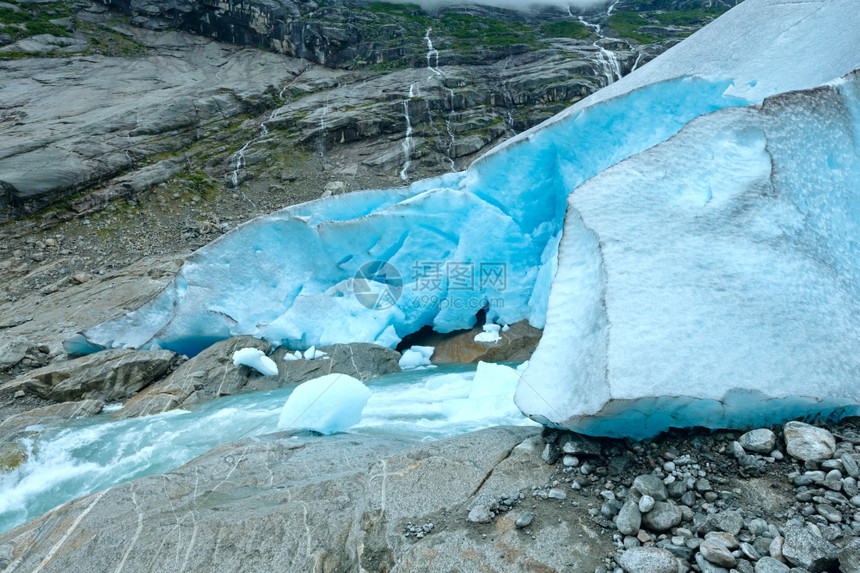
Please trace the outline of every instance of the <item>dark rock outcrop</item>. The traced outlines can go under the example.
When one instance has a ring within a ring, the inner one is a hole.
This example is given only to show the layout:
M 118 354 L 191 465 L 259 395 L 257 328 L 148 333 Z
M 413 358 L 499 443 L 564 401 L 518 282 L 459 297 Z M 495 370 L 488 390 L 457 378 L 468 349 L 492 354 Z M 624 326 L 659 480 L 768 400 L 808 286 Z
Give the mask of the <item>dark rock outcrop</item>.
M 176 366 L 180 358 L 174 353 L 166 350 L 146 351 L 115 349 L 71 360 L 56 362 L 0 385 L 0 398 L 6 398 L 20 392 L 32 394 L 44 399 L 59 402 L 83 400 L 97 400 L 108 402 L 126 399 L 160 378 Z

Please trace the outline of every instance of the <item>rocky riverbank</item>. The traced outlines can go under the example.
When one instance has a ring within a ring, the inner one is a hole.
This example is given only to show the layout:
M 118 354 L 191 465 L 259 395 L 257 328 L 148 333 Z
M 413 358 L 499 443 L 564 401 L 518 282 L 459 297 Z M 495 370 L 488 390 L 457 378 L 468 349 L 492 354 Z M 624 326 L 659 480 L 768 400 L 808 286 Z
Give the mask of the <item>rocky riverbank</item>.
M 171 472 L 122 484 L 64 505 L 0 537 L 0 564 L 7 570 L 83 571 L 98 565 L 125 570 L 240 570 L 277 568 L 287 571 L 450 571 L 454 570 L 672 573 L 688 571 L 757 573 L 858 572 L 860 499 L 857 486 L 860 433 L 852 419 L 824 430 L 793 421 L 781 428 L 739 432 L 676 431 L 648 441 L 593 440 L 569 433 L 525 428 L 494 428 L 424 445 L 388 436 L 355 434 L 315 437 L 300 433 L 274 434 L 223 446 Z

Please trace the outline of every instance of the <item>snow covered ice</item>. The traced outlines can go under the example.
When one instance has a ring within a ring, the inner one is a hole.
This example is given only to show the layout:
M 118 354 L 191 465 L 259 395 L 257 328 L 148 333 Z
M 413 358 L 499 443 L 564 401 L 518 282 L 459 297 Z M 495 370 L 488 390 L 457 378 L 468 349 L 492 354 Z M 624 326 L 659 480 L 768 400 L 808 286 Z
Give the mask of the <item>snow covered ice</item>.
M 265 376 L 278 375 L 278 369 L 276 363 L 270 358 L 266 356 L 261 350 L 253 348 L 243 348 L 234 352 L 232 359 L 234 365 L 244 365 L 253 368 Z
M 546 333 L 525 377 L 546 400 L 530 395 L 523 383 L 516 402 L 537 420 L 599 433 L 652 432 L 658 428 L 699 422 L 726 425 L 754 423 L 753 409 L 767 398 L 774 417 L 815 408 L 830 410 L 843 406 L 857 375 L 858 328 L 856 283 L 857 201 L 856 149 L 840 129 L 856 130 L 856 80 L 849 78 L 830 86 L 836 119 L 792 121 L 787 115 L 803 118 L 805 103 L 777 99 L 757 108 L 768 96 L 813 88 L 844 76 L 860 65 L 860 15 L 855 0 L 780 1 L 748 0 L 645 66 L 487 154 L 467 170 L 397 188 L 339 195 L 288 208 L 250 222 L 192 254 L 173 283 L 151 302 L 129 314 L 94 327 L 67 341 L 66 350 L 79 354 L 104 348 L 160 346 L 192 355 L 218 339 L 246 333 L 294 348 L 363 341 L 392 346 L 427 324 L 442 333 L 474 326 L 476 311 L 491 300 L 486 321 L 509 324 L 525 319 Z M 445 280 L 429 293 L 415 269 L 443 269 L 464 264 L 474 271 L 471 289 L 455 289 Z M 641 409 L 669 408 L 641 426 L 606 405 L 622 402 Z M 787 400 L 773 386 L 796 389 L 803 379 L 824 401 Z M 362 270 L 380 260 L 400 273 L 368 276 Z M 613 222 L 602 201 L 631 216 Z M 805 367 L 792 369 L 802 355 L 813 359 Z M 494 265 L 495 274 L 481 275 L 481 265 Z M 367 304 L 368 285 L 380 298 Z M 797 154 L 805 154 L 804 169 L 797 168 Z M 666 241 L 670 233 L 679 234 L 678 245 Z M 765 176 L 769 162 L 780 169 Z M 623 374 L 623 386 L 610 381 Z
M 501 325 L 491 324 L 487 324 L 482 327 L 482 332 L 476 335 L 474 339 L 476 342 L 487 343 L 494 343 L 502 339 L 499 333 L 501 329 Z
M 287 400 L 281 412 L 278 427 L 284 429 L 307 429 L 328 435 L 343 431 L 361 422 L 362 412 L 372 392 L 360 381 L 346 374 L 329 374 L 303 383 L 296 387 Z
M 855 143 L 860 135 L 860 74 L 860 70 L 826 86 L 767 98 L 759 108 L 727 109 L 693 121 L 672 139 L 607 170 L 578 188 L 572 195 L 544 335 L 517 392 L 517 404 L 535 419 L 589 433 L 630 436 L 653 435 L 672 426 L 766 425 L 809 414 L 852 414 L 859 411 L 860 337 L 860 152 Z

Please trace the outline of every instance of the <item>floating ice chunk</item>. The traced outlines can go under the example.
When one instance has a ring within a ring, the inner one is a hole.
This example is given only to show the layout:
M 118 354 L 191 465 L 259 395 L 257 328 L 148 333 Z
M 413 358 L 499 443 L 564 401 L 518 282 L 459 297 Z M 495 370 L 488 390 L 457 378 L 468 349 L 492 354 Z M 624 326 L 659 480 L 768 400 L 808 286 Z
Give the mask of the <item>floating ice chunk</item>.
M 250 367 L 267 376 L 279 374 L 277 366 L 273 360 L 265 355 L 261 350 L 254 348 L 243 348 L 234 352 L 232 359 L 234 365 L 244 365 Z
M 327 354 L 327 353 L 317 350 L 315 346 L 311 346 L 308 350 L 305 351 L 303 357 L 307 360 L 312 360 L 324 358 Z
M 483 332 L 476 335 L 474 339 L 475 342 L 486 343 L 493 343 L 498 342 L 501 338 L 499 333 L 502 326 L 495 324 L 485 324 L 483 327 Z
M 464 401 L 456 411 L 451 413 L 451 421 L 456 422 L 471 419 L 482 416 L 481 412 L 492 412 L 494 416 L 512 416 L 518 410 L 511 400 L 521 376 L 516 370 L 508 366 L 493 363 L 479 362 L 469 391 L 468 400 Z
M 296 350 L 295 352 L 291 353 L 286 353 L 282 359 L 287 362 L 292 361 L 304 359 L 301 351 Z
M 296 387 L 287 400 L 281 412 L 278 427 L 286 429 L 308 429 L 324 434 L 331 434 L 345 430 L 360 422 L 363 410 L 372 392 L 359 380 L 344 374 L 330 374 L 303 383 Z
M 507 332 L 510 330 L 510 326 L 508 324 L 504 324 L 501 329 L 501 332 Z
M 400 369 L 412 369 L 431 365 L 431 357 L 436 348 L 429 346 L 412 346 L 412 347 L 404 351 L 399 361 Z

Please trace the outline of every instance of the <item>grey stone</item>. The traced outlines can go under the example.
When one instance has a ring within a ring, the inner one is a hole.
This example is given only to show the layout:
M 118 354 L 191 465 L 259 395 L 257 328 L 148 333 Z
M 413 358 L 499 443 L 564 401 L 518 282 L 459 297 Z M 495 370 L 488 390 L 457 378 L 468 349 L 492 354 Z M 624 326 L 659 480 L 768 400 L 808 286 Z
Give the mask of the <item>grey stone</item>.
M 658 532 L 662 532 L 667 531 L 681 523 L 682 518 L 682 514 L 679 508 L 671 501 L 660 502 L 656 502 L 652 510 L 642 515 L 642 522 L 644 526 L 653 531 Z
M 13 438 L 20 434 L 28 427 L 38 425 L 43 425 L 47 426 L 64 422 L 74 419 L 89 417 L 101 412 L 105 403 L 100 400 L 84 400 L 76 402 L 66 402 L 42 407 L 26 411 L 9 417 L 0 421 L 0 442 Z
M 117 350 L 105 351 L 71 360 L 55 362 L 47 366 L 30 372 L 0 386 L 0 396 L 11 395 L 20 390 L 45 399 L 59 402 L 89 399 L 110 402 L 126 399 L 162 377 L 180 361 L 175 353 L 164 350 L 151 351 Z
M 788 566 L 781 562 L 771 557 L 764 557 L 756 562 L 755 569 L 755 573 L 789 573 L 790 570 Z
M 750 431 L 742 435 L 738 440 L 741 445 L 745 450 L 765 455 L 772 451 L 776 442 L 776 435 L 769 429 L 763 428 Z
M 828 522 L 835 523 L 840 523 L 842 520 L 842 513 L 840 512 L 834 507 L 828 504 L 816 504 L 816 510 L 819 515 L 823 516 Z
M 667 550 L 654 547 L 634 547 L 623 552 L 616 560 L 626 573 L 678 573 L 678 560 Z
M 703 534 L 716 530 L 723 531 L 732 535 L 737 536 L 743 526 L 743 517 L 738 511 L 728 510 L 713 514 L 709 514 L 702 523 L 699 528 L 699 532 Z
M 548 493 L 548 496 L 550 499 L 563 500 L 567 498 L 566 492 L 559 488 L 551 488 Z
M 684 494 L 686 490 L 686 485 L 683 480 L 677 480 L 667 485 L 667 491 L 670 498 L 676 499 L 680 498 Z
M 630 536 L 636 535 L 641 526 L 642 521 L 642 517 L 637 503 L 629 499 L 622 507 L 616 518 L 616 526 L 622 534 Z
M 654 506 L 655 502 L 654 498 L 649 495 L 643 495 L 639 501 L 639 508 L 640 512 L 645 513 L 649 512 Z
M 739 546 L 738 540 L 732 535 L 728 533 L 720 531 L 713 531 L 708 533 L 704 536 L 706 540 L 714 540 L 731 550 L 737 549 Z
M 633 484 L 633 488 L 643 495 L 647 495 L 651 497 L 656 501 L 666 501 L 668 498 L 668 492 L 666 486 L 660 478 L 652 474 L 646 474 L 635 477 Z
M 760 559 L 761 555 L 750 543 L 742 542 L 739 547 L 744 556 L 753 561 Z
M 541 455 L 541 458 L 546 464 L 553 465 L 556 463 L 561 455 L 561 451 L 559 447 L 554 443 L 546 443 Z
M 529 526 L 533 521 L 534 517 L 533 513 L 529 511 L 525 511 L 518 516 L 515 522 L 515 526 L 518 528 L 524 528 Z
M 784 537 L 778 535 L 771 540 L 768 544 L 765 551 L 759 551 L 763 554 L 767 554 L 776 559 L 780 560 L 784 560 L 783 552 L 782 554 L 785 541 Z M 755 547 L 759 540 L 757 539 L 754 545 Z M 758 538 L 764 540 L 767 538 Z
M 667 540 L 661 540 L 657 542 L 657 546 L 668 551 L 680 559 L 683 559 L 688 561 L 693 559 L 694 551 L 693 549 L 687 547 L 683 543 L 679 544 L 675 544 Z
M 839 552 L 836 546 L 812 532 L 809 527 L 791 526 L 786 526 L 784 543 L 782 549 L 782 553 L 786 560 L 796 566 L 804 568 L 813 573 L 818 573 L 836 565 Z
M 488 523 L 492 521 L 494 517 L 488 506 L 480 504 L 482 505 L 477 505 L 470 510 L 468 514 L 468 520 L 473 523 Z
M 695 559 L 696 564 L 698 565 L 702 573 L 729 573 L 728 569 L 715 564 L 710 562 L 705 558 L 701 552 L 696 554 Z
M 759 518 L 753 518 L 746 524 L 746 528 L 750 531 L 750 533 L 756 536 L 760 536 L 765 534 L 768 530 L 768 526 L 767 522 L 763 519 Z
M 842 479 L 843 477 L 840 471 L 836 469 L 832 469 L 825 476 L 825 478 L 822 483 L 826 487 L 834 491 L 840 491 L 842 486 Z
M 12 338 L 0 342 L 0 371 L 4 371 L 9 370 L 20 363 L 27 355 L 32 346 L 22 339 Z
M 853 455 L 846 452 L 840 455 L 840 460 L 846 473 L 853 478 L 857 478 L 860 474 L 860 467 L 858 467 L 858 464 Z
M 827 430 L 796 421 L 785 423 L 784 430 L 783 428 L 787 454 L 803 461 L 819 461 L 828 459 L 835 453 L 836 445 L 833 435 Z
M 860 539 L 854 538 L 839 551 L 839 562 L 841 573 L 860 573 Z
M 731 568 L 735 566 L 737 561 L 728 548 L 717 539 L 706 539 L 699 547 L 700 554 L 708 561 L 713 564 L 726 568 Z
M 741 458 L 741 457 L 747 455 L 742 445 L 737 441 L 732 441 L 729 446 L 731 455 L 737 459 Z

